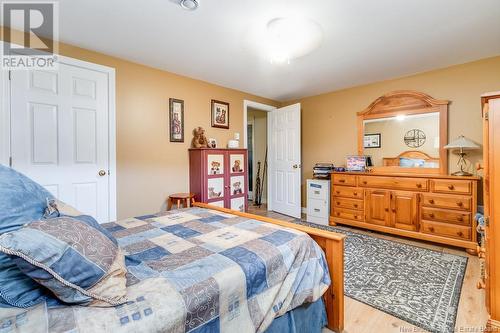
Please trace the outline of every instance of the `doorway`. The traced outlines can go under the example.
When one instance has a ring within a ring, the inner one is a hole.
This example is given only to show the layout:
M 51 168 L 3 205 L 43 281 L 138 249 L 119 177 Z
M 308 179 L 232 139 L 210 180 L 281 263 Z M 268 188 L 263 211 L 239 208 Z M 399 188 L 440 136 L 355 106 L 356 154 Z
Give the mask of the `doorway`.
M 248 147 L 249 131 L 254 142 L 256 137 L 254 125 L 248 128 L 248 111 L 254 109 L 266 112 L 267 142 L 267 168 L 264 180 L 267 206 L 265 209 L 297 218 L 301 218 L 301 107 L 300 103 L 295 104 L 280 108 L 255 102 L 244 100 L 244 127 L 244 148 L 252 149 L 252 195 L 255 196 L 256 164 L 255 160 L 256 154 L 253 147 Z
M 248 194 L 249 206 L 255 205 L 260 206 L 267 204 L 267 166 L 268 168 L 267 157 L 268 148 L 267 139 L 267 121 L 268 113 L 265 111 L 250 107 L 247 110 L 247 138 L 249 182 L 248 183 L 249 189 Z

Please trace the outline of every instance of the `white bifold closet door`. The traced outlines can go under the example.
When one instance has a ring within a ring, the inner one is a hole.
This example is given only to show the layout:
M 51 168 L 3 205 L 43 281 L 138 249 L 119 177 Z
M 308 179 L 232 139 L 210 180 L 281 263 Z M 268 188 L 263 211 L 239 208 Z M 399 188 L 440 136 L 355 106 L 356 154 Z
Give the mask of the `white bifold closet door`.
M 19 70 L 11 72 L 11 145 L 12 167 L 40 183 L 56 197 L 83 212 L 94 217 L 101 223 L 109 221 L 109 133 L 108 76 L 104 73 L 66 64 L 60 63 L 57 71 L 28 70 Z

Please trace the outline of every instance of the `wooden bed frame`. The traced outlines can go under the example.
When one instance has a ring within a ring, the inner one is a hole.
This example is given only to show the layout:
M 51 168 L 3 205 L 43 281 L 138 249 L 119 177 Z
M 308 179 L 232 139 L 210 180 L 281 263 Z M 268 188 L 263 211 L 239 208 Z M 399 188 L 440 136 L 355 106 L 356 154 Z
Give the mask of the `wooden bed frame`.
M 406 151 L 395 157 L 384 157 L 383 160 L 383 166 L 399 166 L 400 164 L 400 158 L 416 159 L 420 159 L 425 161 L 426 162 L 434 162 L 438 163 L 439 166 L 440 164 L 440 159 L 438 158 L 431 157 L 431 156 L 423 152 L 416 150 L 412 150 L 410 151 Z
M 197 202 L 192 206 L 215 210 L 234 215 L 249 218 L 268 223 L 270 223 L 284 227 L 298 230 L 306 233 L 318 243 L 325 253 L 331 279 L 331 285 L 323 296 L 325 303 L 328 320 L 327 328 L 336 332 L 342 332 L 344 328 L 344 241 L 345 235 L 293 223 L 247 213 L 241 212 Z

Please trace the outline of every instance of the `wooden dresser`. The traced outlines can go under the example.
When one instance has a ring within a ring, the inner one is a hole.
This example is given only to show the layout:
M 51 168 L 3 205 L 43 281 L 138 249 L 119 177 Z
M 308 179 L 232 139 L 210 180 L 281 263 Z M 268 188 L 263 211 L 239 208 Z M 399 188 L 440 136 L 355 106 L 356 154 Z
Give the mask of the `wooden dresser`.
M 482 96 L 483 113 L 483 124 L 484 184 L 485 228 L 485 240 L 484 245 L 480 250 L 480 258 L 485 260 L 485 270 L 484 274 L 477 287 L 486 289 L 486 303 L 490 317 L 488 323 L 488 327 L 491 332 L 500 332 L 500 179 L 499 175 L 500 163 L 500 92 L 486 94 Z
M 474 217 L 477 207 L 477 193 L 478 177 L 463 177 L 432 175 L 405 174 L 365 173 L 336 173 L 332 173 L 330 225 L 342 224 L 353 226 L 465 248 L 470 253 L 476 254 L 477 246 L 476 223 Z

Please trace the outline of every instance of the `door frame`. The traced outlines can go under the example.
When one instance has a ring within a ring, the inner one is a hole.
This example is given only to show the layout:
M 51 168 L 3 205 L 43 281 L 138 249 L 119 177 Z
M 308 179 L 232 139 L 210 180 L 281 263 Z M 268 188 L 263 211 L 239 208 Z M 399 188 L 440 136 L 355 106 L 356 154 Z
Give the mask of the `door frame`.
M 249 100 L 244 100 L 243 103 L 243 146 L 246 150 L 248 147 L 247 131 L 248 119 L 248 109 L 249 107 L 257 109 L 261 111 L 269 112 L 273 111 L 277 109 L 277 107 Z M 269 125 L 269 121 L 267 121 L 267 140 L 268 158 L 271 153 L 269 142 L 271 136 L 271 128 Z M 269 175 L 269 172 L 267 172 L 267 194 L 268 198 L 272 192 L 273 184 Z M 270 211 L 272 210 L 272 204 L 270 200 L 266 200 L 267 202 L 267 210 Z M 271 166 L 269 158 L 268 159 L 268 165 L 267 170 L 270 170 Z M 248 183 L 247 185 L 247 192 L 248 190 Z
M 117 204 L 116 175 L 117 171 L 116 162 L 116 79 L 115 68 L 89 62 L 57 54 L 58 62 L 77 67 L 107 74 L 108 82 L 108 164 L 109 206 L 109 222 L 117 221 Z M 0 70 L 0 88 L 2 92 L 3 101 L 0 105 L 0 132 L 5 134 L 0 135 L 0 164 L 10 166 L 11 146 L 10 120 L 11 108 L 9 71 L 4 70 Z M 3 47 L 3 41 L 0 41 L 0 47 Z

